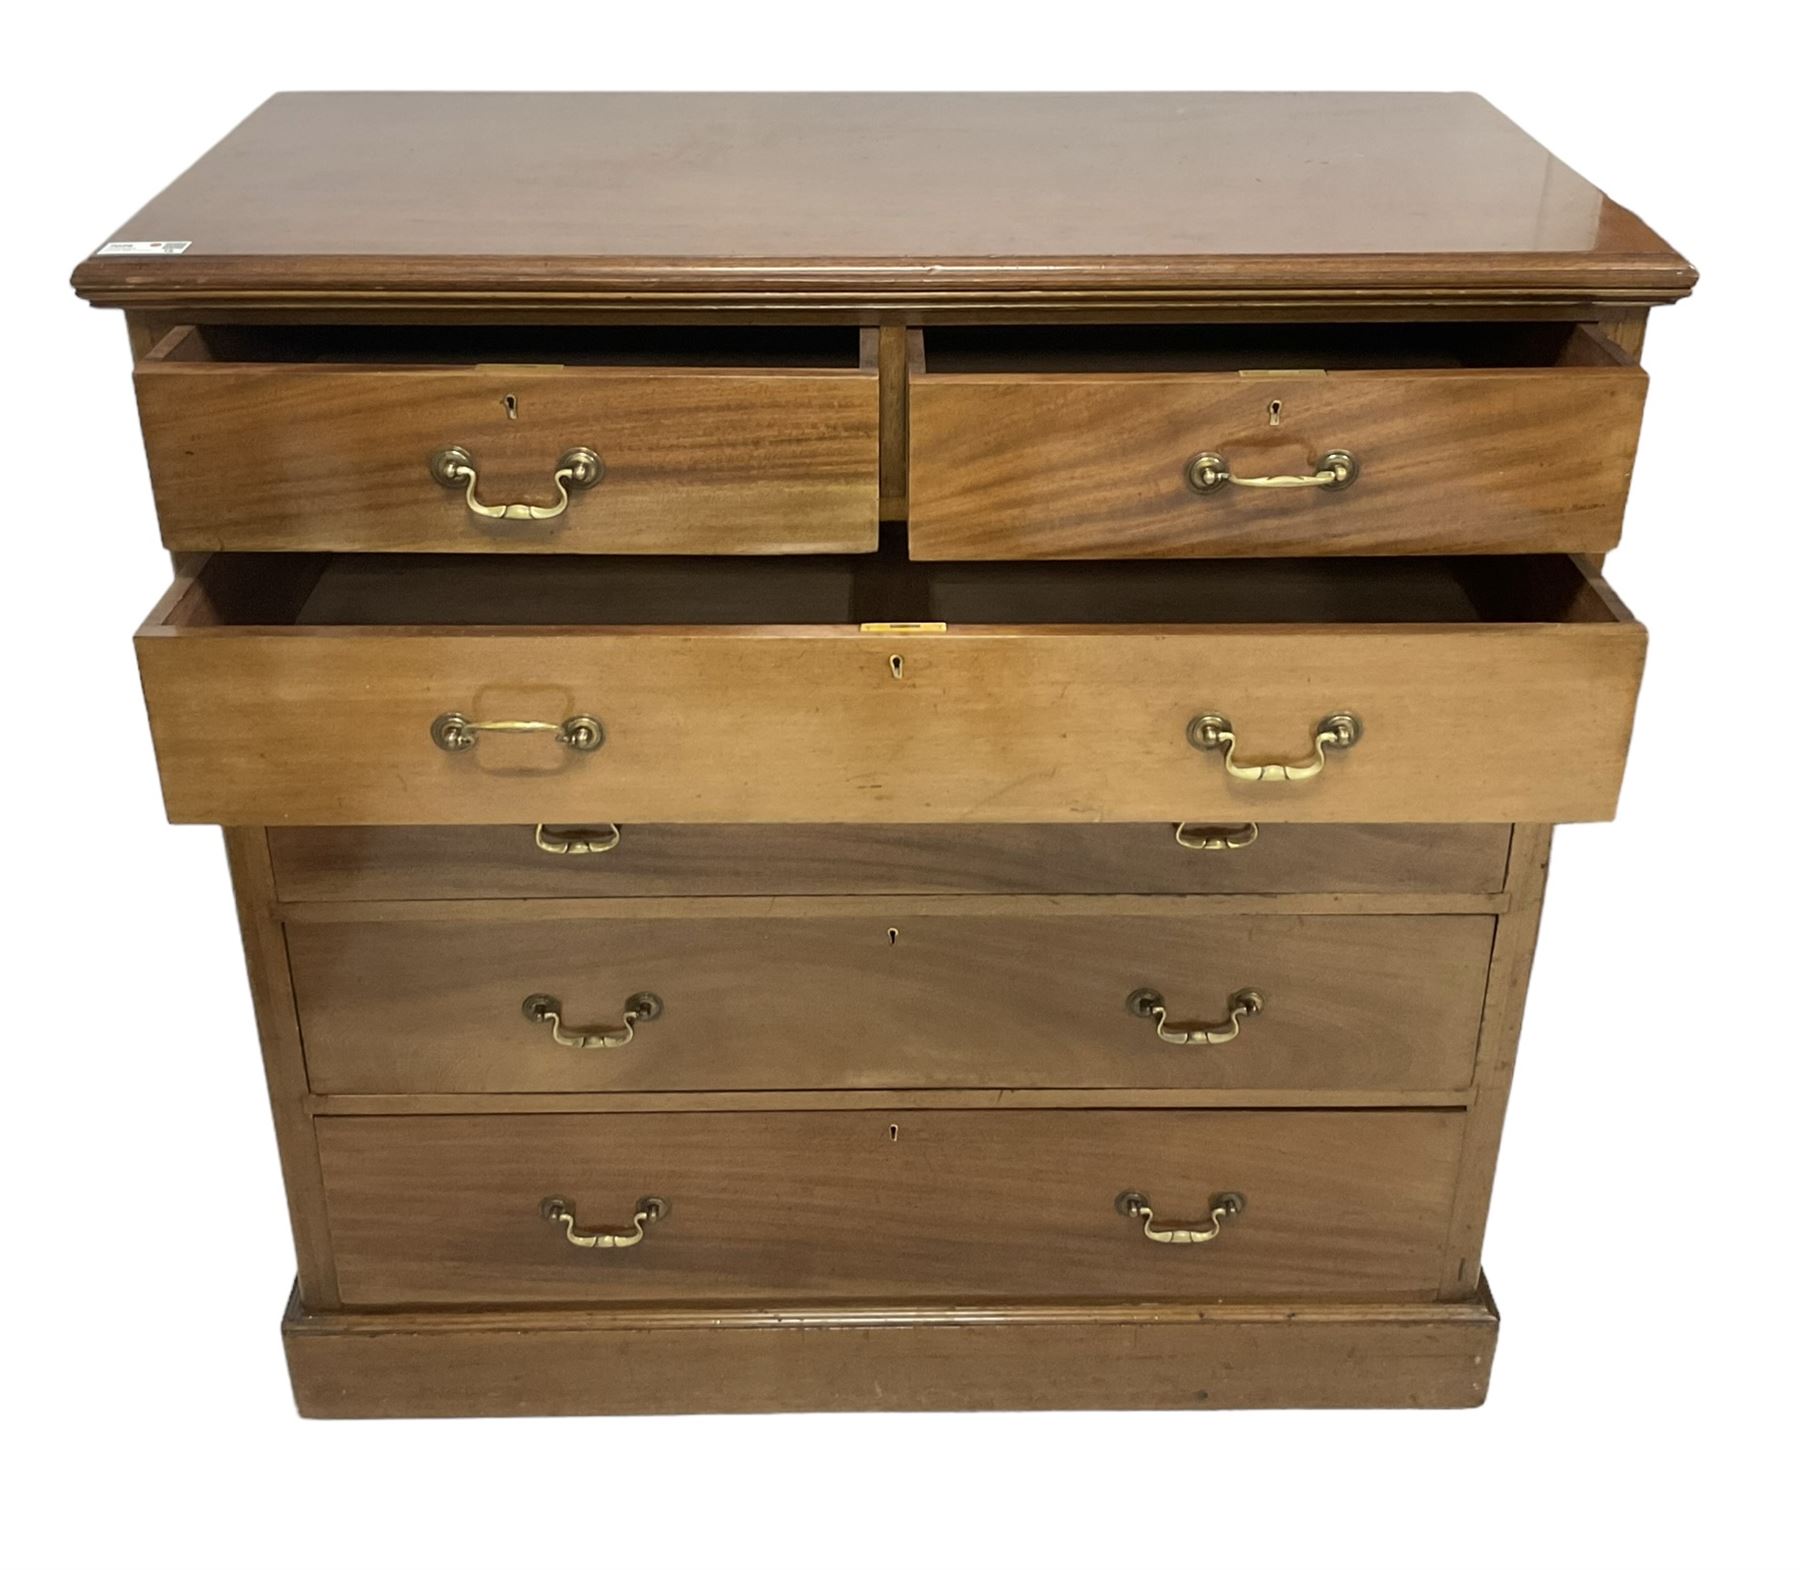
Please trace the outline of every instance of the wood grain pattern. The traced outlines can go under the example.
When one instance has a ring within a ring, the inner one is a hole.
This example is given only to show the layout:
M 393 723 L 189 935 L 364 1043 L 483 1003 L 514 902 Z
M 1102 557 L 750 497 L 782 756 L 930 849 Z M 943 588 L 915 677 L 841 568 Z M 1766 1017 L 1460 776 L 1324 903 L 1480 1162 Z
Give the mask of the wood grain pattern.
M 1007 1305 L 1003 1308 L 861 1309 L 795 1305 L 759 1310 L 507 1310 L 315 1314 L 291 1303 L 281 1328 L 301 1415 L 322 1418 L 566 1415 L 609 1413 L 1474 1406 L 1485 1398 L 1498 1328 L 1498 1312 L 1487 1294 L 1467 1304 Z
M 1168 823 L 1086 825 L 626 825 L 615 852 L 575 856 L 546 854 L 537 847 L 532 826 L 277 828 L 268 833 L 279 899 L 284 902 L 459 899 L 860 894 L 1081 893 L 1488 892 L 1502 887 L 1510 829 L 1504 824 L 1384 825 L 1270 825 L 1249 845 L 1216 852 L 1182 849 Z
M 137 652 L 171 821 L 329 825 L 611 820 L 672 822 L 1471 821 L 1573 821 L 1611 817 L 1623 768 L 1645 647 L 1642 627 L 1619 621 L 1535 625 L 973 629 L 897 637 L 833 627 L 765 629 L 420 629 L 180 627 L 165 620 L 141 630 Z M 1188 746 L 1187 723 L 1209 709 L 1231 717 L 1251 757 L 1300 755 L 1319 717 L 1342 707 L 1362 717 L 1366 736 L 1307 784 L 1262 786 L 1228 780 L 1218 756 Z M 599 752 L 573 756 L 542 737 L 490 738 L 466 755 L 439 752 L 428 736 L 433 717 L 452 710 L 487 719 L 547 719 L 596 713 L 608 734 Z
M 864 305 L 880 309 L 1032 300 L 1097 304 L 1154 294 L 1164 311 L 1195 300 L 1460 299 L 1679 298 L 1695 271 L 1633 215 L 1610 201 L 1482 100 L 1469 94 L 320 94 L 277 95 L 115 235 L 192 240 L 184 256 L 87 258 L 72 281 L 87 299 L 136 306 L 207 303 L 340 310 L 450 301 L 621 304 L 650 311 L 688 303 Z
M 245 959 L 297 1259 L 299 1299 L 309 1308 L 332 1308 L 339 1302 L 308 1093 L 307 1077 L 282 928 L 269 914 L 273 882 L 265 836 L 259 828 L 227 830 L 224 836 L 244 947 Z
M 865 918 L 520 924 L 413 921 L 290 927 L 288 944 L 312 1089 L 318 1093 L 478 1092 L 1064 1086 L 1450 1088 L 1468 1083 L 1494 927 L 1492 917 L 1279 917 L 891 916 L 874 901 Z M 562 1047 L 521 1015 L 523 998 L 545 992 L 564 1001 L 567 1027 L 619 1025 L 626 998 L 648 991 L 665 1007 L 627 1047 L 599 1052 Z M 1229 1045 L 1176 1047 L 1157 1040 L 1153 1022 L 1128 1013 L 1127 996 L 1147 986 L 1165 995 L 1173 1020 L 1223 1021 L 1230 994 L 1254 987 L 1266 1004 Z
M 872 370 L 646 370 L 604 366 L 483 365 L 457 368 L 314 364 L 238 364 L 179 358 L 169 340 L 135 370 L 140 414 L 164 542 L 171 550 L 342 550 L 718 554 L 870 550 L 876 545 L 879 417 L 877 379 Z M 479 472 L 478 498 L 487 504 L 557 502 L 552 476 L 560 454 L 578 445 L 596 449 L 607 467 L 599 485 L 574 493 L 563 516 L 545 524 L 480 519 L 427 471 L 431 454 L 454 445 L 469 451 Z
M 1535 954 L 1553 835 L 1550 825 L 1516 825 L 1506 884 L 1515 906 L 1498 924 L 1491 972 L 1481 1020 L 1473 1103 L 1444 1261 L 1442 1293 L 1446 1298 L 1472 1295 L 1481 1277 L 1480 1263 L 1504 1122 L 1522 1029 L 1529 979 Z
M 1459 1112 L 1012 1112 L 331 1118 L 317 1120 L 339 1279 L 347 1303 L 363 1305 L 841 1300 L 1168 1299 L 1414 1300 L 1434 1297 L 1463 1121 Z M 1212 1245 L 1156 1246 L 1112 1204 L 1122 1189 L 1143 1190 L 1170 1219 L 1198 1213 L 1222 1189 L 1242 1192 L 1249 1207 Z M 544 1195 L 566 1196 L 585 1226 L 624 1224 L 638 1196 L 662 1195 L 672 1208 L 636 1249 L 575 1249 L 538 1212 Z
M 1618 542 L 1647 386 L 1643 372 L 1614 350 L 1600 362 L 1534 367 L 1330 371 L 1324 376 L 1279 373 L 1245 379 L 1233 373 L 931 374 L 912 381 L 909 536 L 915 557 L 976 559 L 1303 554 L 1606 552 Z M 1353 452 L 1361 472 L 1345 489 L 1269 492 L 1230 487 L 1222 495 L 1198 495 L 1186 482 L 1188 464 L 1201 450 L 1222 453 L 1235 473 L 1252 476 L 1314 473 L 1326 451 Z

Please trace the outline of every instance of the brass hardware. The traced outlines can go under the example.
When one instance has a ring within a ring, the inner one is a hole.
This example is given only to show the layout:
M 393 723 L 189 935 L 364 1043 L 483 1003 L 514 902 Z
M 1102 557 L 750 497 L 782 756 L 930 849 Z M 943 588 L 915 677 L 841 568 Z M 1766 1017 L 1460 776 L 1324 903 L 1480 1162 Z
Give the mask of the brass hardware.
M 897 653 L 889 656 L 889 666 L 891 675 L 896 681 L 904 678 L 904 656 Z
M 1268 417 L 1268 424 L 1271 428 L 1279 427 L 1282 408 L 1282 399 L 1272 399 L 1267 406 Z
M 1219 1236 L 1226 1221 L 1242 1215 L 1247 1207 L 1243 1194 L 1233 1192 L 1216 1193 L 1209 1202 L 1209 1221 L 1204 1227 L 1181 1224 L 1155 1226 L 1155 1212 L 1148 1197 L 1136 1191 L 1126 1191 L 1116 1196 L 1115 1207 L 1122 1216 L 1142 1222 L 1144 1236 L 1153 1243 L 1183 1245 L 1209 1243 Z
M 602 854 L 615 850 L 621 842 L 621 830 L 617 824 L 608 824 L 602 829 L 553 830 L 542 824 L 537 824 L 534 834 L 534 842 L 539 851 L 560 856 Z
M 1356 715 L 1345 711 L 1326 716 L 1314 727 L 1312 757 L 1304 762 L 1241 764 L 1236 761 L 1237 737 L 1228 718 L 1211 712 L 1196 716 L 1188 725 L 1187 738 L 1193 748 L 1205 751 L 1223 750 L 1225 771 L 1231 778 L 1248 782 L 1302 781 L 1312 779 L 1324 771 L 1326 748 L 1350 749 L 1362 738 L 1364 727 Z
M 531 1024 L 549 1024 L 552 1038 L 558 1045 L 589 1050 L 622 1048 L 634 1041 L 637 1024 L 651 1022 L 659 1017 L 665 1006 L 658 995 L 641 991 L 629 997 L 624 1004 L 621 1027 L 590 1027 L 564 1029 L 561 1001 L 553 995 L 533 994 L 522 1000 L 521 1013 Z
M 670 1208 L 667 1201 L 657 1196 L 642 1197 L 636 1203 L 629 1228 L 585 1230 L 578 1229 L 573 1202 L 559 1196 L 548 1196 L 540 1202 L 540 1214 L 546 1221 L 563 1227 L 566 1241 L 572 1246 L 591 1249 L 616 1249 L 634 1247 L 644 1239 L 645 1228 L 666 1216 Z
M 455 445 L 432 454 L 428 466 L 433 480 L 449 489 L 463 488 L 465 505 L 470 514 L 484 519 L 514 521 L 549 521 L 562 516 L 569 504 L 572 490 L 586 490 L 598 484 L 605 475 L 605 464 L 594 450 L 585 446 L 568 449 L 558 460 L 552 478 L 560 497 L 552 506 L 517 503 L 490 505 L 480 502 L 476 495 L 478 473 L 475 461 L 467 449 Z M 508 405 L 509 418 L 516 417 L 516 401 Z
M 860 624 L 859 631 L 868 634 L 921 634 L 942 633 L 948 630 L 946 622 L 864 622 Z
M 447 752 L 462 752 L 475 747 L 481 733 L 550 734 L 559 745 L 578 752 L 591 752 L 601 747 L 605 739 L 604 727 L 597 718 L 587 715 L 572 716 L 560 722 L 534 721 L 472 721 L 459 712 L 451 711 L 439 715 L 431 722 L 430 735 L 434 745 Z
M 1227 1018 L 1215 1024 L 1199 1023 L 1170 1026 L 1163 996 L 1153 989 L 1140 988 L 1129 994 L 1125 1005 L 1134 1017 L 1154 1020 L 1157 1039 L 1173 1045 L 1223 1045 L 1239 1038 L 1245 1018 L 1262 1013 L 1265 1006 L 1264 996 L 1255 989 L 1241 989 L 1231 994 L 1227 1001 Z
M 1200 851 L 1219 851 L 1245 848 L 1256 842 L 1259 836 L 1259 827 L 1255 822 L 1236 826 L 1196 826 L 1183 821 L 1174 826 L 1175 842 L 1184 849 Z
M 1270 490 L 1314 488 L 1325 489 L 1343 489 L 1354 483 L 1360 472 L 1359 462 L 1350 452 L 1332 449 L 1320 460 L 1314 473 L 1307 475 L 1239 476 L 1233 473 L 1228 460 L 1217 452 L 1201 452 L 1189 462 L 1186 472 L 1187 484 L 1200 495 L 1221 495 L 1228 486 Z M 1271 406 L 1271 424 L 1279 424 L 1278 407 Z

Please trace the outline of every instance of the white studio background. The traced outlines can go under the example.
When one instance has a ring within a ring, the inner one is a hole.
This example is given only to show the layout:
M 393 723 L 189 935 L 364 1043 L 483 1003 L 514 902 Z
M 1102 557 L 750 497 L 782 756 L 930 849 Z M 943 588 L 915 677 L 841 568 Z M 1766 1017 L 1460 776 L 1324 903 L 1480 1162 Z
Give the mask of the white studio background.
M 1800 1032 L 1794 980 L 1796 521 L 1791 215 L 1793 21 L 1784 7 L 1537 4 L 870 6 L 354 5 L 20 9 L 14 12 L 5 114 L 5 528 L 3 784 L 4 1194 L 6 1492 L 0 1558 L 35 1567 L 544 1566 L 1418 1567 L 1794 1565 L 1784 1499 L 1791 1488 L 1794 1095 Z M 1609 577 L 1652 631 L 1650 664 L 1618 822 L 1561 831 L 1486 1256 L 1506 1319 L 1490 1403 L 1476 1412 L 953 1415 L 304 1424 L 293 1415 L 276 1330 L 293 1263 L 221 849 L 214 830 L 165 826 L 129 638 L 167 579 L 138 443 L 122 321 L 77 303 L 65 284 L 73 263 L 269 93 L 288 88 L 604 88 L 1476 89 L 1686 252 L 1704 275 L 1695 299 L 1653 314 L 1645 358 L 1653 383 L 1633 501 Z

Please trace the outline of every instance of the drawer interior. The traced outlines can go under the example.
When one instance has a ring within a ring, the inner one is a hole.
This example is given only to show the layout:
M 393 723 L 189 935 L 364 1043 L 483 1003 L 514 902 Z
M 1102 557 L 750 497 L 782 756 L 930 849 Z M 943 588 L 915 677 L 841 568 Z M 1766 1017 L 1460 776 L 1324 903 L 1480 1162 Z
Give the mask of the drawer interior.
M 1241 324 L 950 327 L 922 329 L 915 337 L 914 368 L 928 374 L 974 375 L 1020 373 L 1234 373 L 1261 370 L 1302 371 L 1615 367 L 1630 363 L 1620 350 L 1586 323 L 1403 323 L 1245 325 Z
M 152 351 L 150 361 L 386 367 L 474 368 L 479 366 L 671 368 L 737 370 L 763 368 L 858 370 L 868 368 L 860 329 L 846 326 L 684 327 L 481 325 L 228 325 L 177 328 Z
M 1568 556 L 1272 559 L 1161 562 L 984 564 L 913 562 L 890 550 L 879 555 L 773 560 L 639 557 L 221 553 L 211 556 L 162 621 L 168 627 L 747 627 L 943 623 L 955 627 L 1614 623 L 1632 620 L 1598 575 Z

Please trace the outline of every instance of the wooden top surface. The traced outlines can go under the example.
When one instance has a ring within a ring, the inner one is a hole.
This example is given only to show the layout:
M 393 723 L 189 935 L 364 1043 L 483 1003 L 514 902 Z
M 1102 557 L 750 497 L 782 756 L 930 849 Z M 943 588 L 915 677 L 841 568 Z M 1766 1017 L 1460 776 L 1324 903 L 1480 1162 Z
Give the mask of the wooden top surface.
M 97 303 L 145 307 L 201 302 L 274 306 L 388 303 L 833 304 L 1299 302 L 1324 299 L 1669 300 L 1687 293 L 1696 274 L 1663 240 L 1472 94 L 821 94 L 305 93 L 274 96 L 110 238 L 121 241 L 191 241 L 183 255 L 90 257 L 74 271 L 75 289 Z

